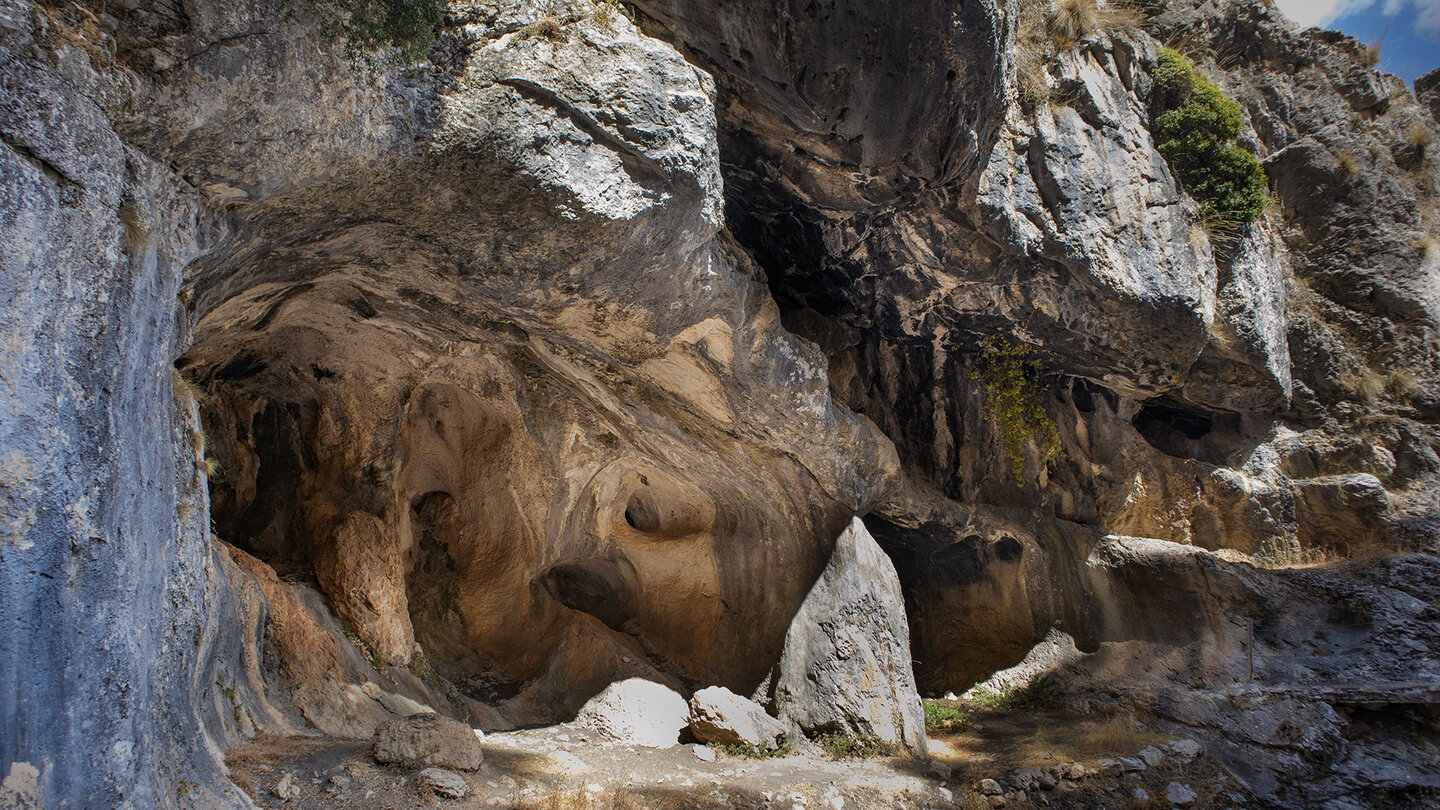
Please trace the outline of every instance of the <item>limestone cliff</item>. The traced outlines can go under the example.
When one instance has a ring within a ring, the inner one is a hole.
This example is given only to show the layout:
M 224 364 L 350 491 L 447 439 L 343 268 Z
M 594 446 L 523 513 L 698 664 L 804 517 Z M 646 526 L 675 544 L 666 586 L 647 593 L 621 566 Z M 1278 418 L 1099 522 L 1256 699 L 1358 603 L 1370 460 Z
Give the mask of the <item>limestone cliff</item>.
M 1434 555 L 1440 530 L 1440 221 L 1435 108 L 1367 65 L 1360 45 L 1330 32 L 1298 31 L 1264 3 L 1181 0 L 1063 36 L 1037 29 L 1036 2 L 665 0 L 451 0 L 424 62 L 356 64 L 304 2 L 0 0 L 0 265 L 4 288 L 0 460 L 0 806 L 246 807 L 224 772 L 222 749 L 263 731 L 367 737 L 382 720 L 428 708 L 492 729 L 564 721 L 609 683 L 629 677 L 752 694 L 780 659 L 788 628 L 854 517 L 861 516 L 900 576 L 920 691 L 960 690 L 1020 660 L 1055 628 L 1077 643 L 1076 684 L 1141 683 L 1156 713 L 1228 741 L 1253 788 L 1283 805 L 1346 795 L 1360 782 L 1303 782 L 1353 753 L 1316 663 L 1293 652 L 1302 622 L 1349 627 L 1360 602 L 1371 630 L 1342 653 L 1371 682 L 1438 684 Z M 1177 48 L 1244 108 L 1243 144 L 1266 166 L 1276 203 L 1248 226 L 1211 227 L 1150 136 L 1152 73 L 1163 46 Z M 1279 711 L 1314 712 L 1314 739 L 1227 738 L 1225 696 L 1176 702 L 1135 661 L 1148 655 L 1181 678 L 1237 678 L 1243 618 Z M 1017 440 L 986 373 L 1017 347 L 1043 417 Z M 1250 565 L 1396 555 L 1373 566 L 1312 575 Z

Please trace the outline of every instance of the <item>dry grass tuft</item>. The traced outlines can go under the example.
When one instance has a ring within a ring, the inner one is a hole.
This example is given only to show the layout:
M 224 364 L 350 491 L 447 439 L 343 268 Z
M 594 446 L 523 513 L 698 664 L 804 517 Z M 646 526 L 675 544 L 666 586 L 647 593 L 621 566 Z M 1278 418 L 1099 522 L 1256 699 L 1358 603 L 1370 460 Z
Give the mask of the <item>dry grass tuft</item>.
M 1096 0 L 1060 0 L 1055 3 L 1047 17 L 1047 27 L 1051 36 L 1058 42 L 1072 43 L 1090 35 L 1100 28 L 1100 11 Z
M 117 208 L 117 216 L 123 227 L 126 246 L 131 249 L 138 247 L 146 242 L 149 236 L 149 230 L 145 225 L 138 209 L 133 204 L 123 203 Z
M 519 802 L 509 805 L 510 810 L 643 810 L 644 806 L 624 788 L 616 788 L 610 791 L 595 793 L 584 791 L 551 794 L 543 800 Z
M 1385 391 L 1395 400 L 1408 401 L 1418 396 L 1422 391 L 1421 381 L 1414 373 L 1404 369 L 1396 369 L 1389 374 L 1385 381 Z
M 1087 741 L 1099 751 L 1117 754 L 1124 754 L 1138 750 L 1148 744 L 1152 735 L 1144 729 L 1132 714 L 1118 714 L 1096 723 L 1086 736 Z
M 1047 68 L 1059 51 L 1073 47 L 1080 41 L 1097 33 L 1136 27 L 1143 17 L 1127 3 L 1111 2 L 1102 6 L 1097 0 L 1023 0 L 1016 18 L 1017 49 L 1013 56 L 1017 75 L 1017 96 L 1024 107 L 1031 110 L 1063 102 L 1055 97 Z
M 517 39 L 542 38 L 557 42 L 562 42 L 566 40 L 565 23 L 560 17 L 552 15 L 543 18 L 519 29 Z
M 1341 174 L 1348 179 L 1353 179 L 1359 176 L 1360 172 L 1360 164 L 1359 159 L 1355 154 L 1345 151 L 1335 155 Z
M 1370 403 L 1378 402 L 1383 396 L 1387 389 L 1387 377 L 1368 367 L 1362 369 L 1350 379 L 1350 389 L 1363 400 Z
M 1252 563 L 1259 568 L 1272 569 L 1317 566 L 1330 564 L 1350 559 L 1348 550 L 1334 547 L 1304 548 L 1297 544 L 1291 545 L 1267 544 L 1252 556 Z

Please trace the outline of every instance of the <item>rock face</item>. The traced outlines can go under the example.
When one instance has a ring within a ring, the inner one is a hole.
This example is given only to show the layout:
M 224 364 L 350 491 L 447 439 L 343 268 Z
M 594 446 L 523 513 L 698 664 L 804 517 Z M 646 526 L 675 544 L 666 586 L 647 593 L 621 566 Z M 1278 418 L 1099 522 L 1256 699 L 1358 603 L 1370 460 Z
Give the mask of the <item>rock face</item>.
M 688 723 L 688 707 L 683 697 L 665 686 L 638 678 L 632 678 L 611 685 L 587 702 L 576 717 L 575 723 L 595 728 L 611 739 L 624 743 L 657 748 L 668 748 L 677 745 L 681 731 Z
M 785 726 L 766 713 L 760 705 L 723 687 L 708 687 L 696 692 L 689 700 L 689 728 L 692 735 L 701 743 L 745 744 L 764 749 L 774 748 L 779 740 L 786 732 Z
M 1266 3 L 1188 0 L 1152 5 L 1139 23 L 1055 37 L 1033 3 L 636 1 L 637 21 L 588 0 L 451 0 L 426 60 L 359 73 L 301 4 L 136 1 L 0 3 L 0 696 L 0 767 L 8 790 L 39 806 L 246 806 L 219 762 L 222 748 L 263 731 L 360 736 L 424 708 L 489 728 L 567 720 L 610 684 L 636 677 L 683 692 L 712 683 L 749 695 L 773 669 L 769 697 L 801 726 L 874 734 L 923 750 L 909 660 L 921 690 L 957 690 L 1020 661 L 1053 630 L 1074 642 L 1073 677 L 1141 678 L 1140 660 L 1232 681 L 1253 628 L 1261 675 L 1280 693 L 1256 702 L 1253 729 L 1225 730 L 1226 702 L 1150 701 L 1195 728 L 1263 793 L 1301 805 L 1401 784 L 1359 778 L 1366 756 L 1337 720 L 1349 705 L 1409 701 L 1399 683 L 1436 677 L 1431 556 L 1378 562 L 1340 574 L 1261 570 L 1246 565 L 1435 550 L 1440 531 L 1440 263 L 1435 74 L 1408 90 L 1369 68 L 1360 44 L 1334 33 L 1295 30 Z M 1269 170 L 1278 205 L 1234 234 L 1208 226 L 1154 147 L 1146 124 L 1158 42 L 1193 43 L 1193 60 L 1245 109 L 1244 142 Z M 1062 453 L 1042 456 L 1036 434 L 1020 437 L 1020 473 L 981 368 L 995 339 L 1034 351 L 1030 383 Z M 1333 665 L 1292 651 L 1308 622 L 1334 635 L 1325 649 L 1389 686 L 1303 698 Z M 1289 706 L 1315 722 L 1313 740 L 1265 725 Z
M 437 714 L 430 713 L 414 715 L 385 723 L 376 729 L 372 743 L 372 753 L 377 762 L 404 765 L 408 767 L 423 765 L 464 770 L 477 770 L 484 760 L 479 732 L 464 724 Z
M 763 695 L 779 716 L 807 732 L 839 732 L 901 744 L 920 757 L 927 750 L 924 720 L 909 658 L 909 636 L 902 593 L 894 567 L 858 518 L 838 538 L 833 556 L 798 611 L 786 636 L 785 647 L 775 671 L 763 688 Z

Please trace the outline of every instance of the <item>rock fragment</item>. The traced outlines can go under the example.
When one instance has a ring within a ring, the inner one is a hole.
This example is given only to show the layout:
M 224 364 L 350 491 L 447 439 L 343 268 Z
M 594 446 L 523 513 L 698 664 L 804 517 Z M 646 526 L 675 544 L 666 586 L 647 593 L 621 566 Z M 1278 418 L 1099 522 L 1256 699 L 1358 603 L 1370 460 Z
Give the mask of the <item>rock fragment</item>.
M 691 732 L 698 741 L 726 744 L 747 744 L 768 749 L 777 747 L 779 740 L 786 732 L 785 726 L 767 714 L 760 705 L 723 687 L 715 686 L 697 691 L 689 701 L 689 724 Z
M 420 772 L 419 779 L 422 790 L 427 790 L 440 797 L 450 799 L 461 799 L 468 795 L 470 788 L 468 783 L 462 775 L 446 769 L 431 767 Z
M 1190 787 L 1177 782 L 1170 782 L 1166 788 L 1165 797 L 1171 803 L 1178 806 L 1186 806 L 1195 802 L 1197 795 Z
M 280 779 L 271 791 L 276 797 L 286 802 L 290 802 L 299 798 L 301 793 L 299 785 L 295 783 L 294 777 L 291 773 L 287 772 Z
M 909 632 L 902 592 L 894 566 L 857 517 L 838 539 L 830 561 L 800 607 L 789 628 L 779 664 L 759 692 L 780 717 L 807 731 L 840 728 L 855 734 L 901 744 L 919 757 L 927 751 L 923 714 L 911 664 Z
M 378 762 L 411 766 L 432 766 L 465 770 L 476 770 L 484 760 L 480 732 L 463 723 L 435 714 L 418 714 L 384 723 L 376 730 L 372 744 L 372 755 Z

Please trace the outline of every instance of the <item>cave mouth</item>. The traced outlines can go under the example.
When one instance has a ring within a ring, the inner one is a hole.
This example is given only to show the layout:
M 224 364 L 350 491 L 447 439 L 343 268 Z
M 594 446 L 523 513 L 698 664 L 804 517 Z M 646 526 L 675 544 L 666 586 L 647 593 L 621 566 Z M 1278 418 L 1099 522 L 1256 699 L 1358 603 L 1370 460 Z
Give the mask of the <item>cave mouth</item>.
M 559 564 L 548 568 L 539 579 L 546 591 L 559 602 L 569 608 L 595 617 L 613 631 L 635 635 L 634 619 L 638 610 L 634 597 L 635 589 L 629 567 L 622 561 L 603 559 L 587 559 Z
M 1247 444 L 1242 431 L 1241 417 L 1237 414 L 1210 410 L 1191 405 L 1169 397 L 1158 397 L 1145 402 L 1131 420 L 1133 427 L 1146 442 L 1164 454 L 1178 458 L 1198 460 L 1219 465 L 1226 463 L 1227 457 Z
M 951 691 L 961 692 L 997 671 L 1019 663 L 1038 640 L 1028 603 L 1014 598 L 1022 594 L 1019 585 L 1027 559 L 1024 542 L 1004 531 L 958 532 L 955 527 L 933 521 L 910 527 L 873 515 L 865 517 L 865 524 L 895 566 L 904 599 L 910 633 L 912 668 L 920 694 L 935 697 Z

